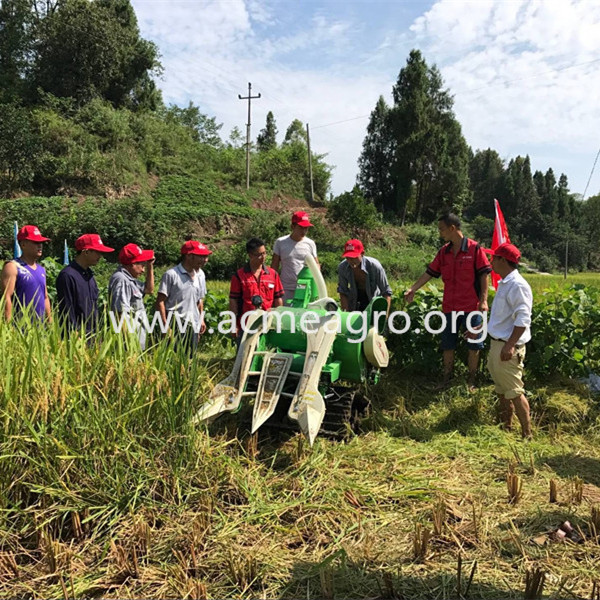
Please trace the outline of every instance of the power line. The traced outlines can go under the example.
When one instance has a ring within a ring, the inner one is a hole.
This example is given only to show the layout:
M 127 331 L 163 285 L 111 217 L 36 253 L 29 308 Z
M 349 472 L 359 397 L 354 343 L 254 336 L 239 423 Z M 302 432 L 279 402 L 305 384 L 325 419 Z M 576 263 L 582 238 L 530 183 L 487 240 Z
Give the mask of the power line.
M 313 130 L 331 126 L 334 125 L 340 124 L 369 117 L 371 115 L 361 115 L 363 116 L 359 116 L 343 120 L 330 123 L 317 126 L 313 127 Z
M 455 95 L 470 93 L 482 90 L 505 85 L 520 81 L 542 77 L 551 74 L 595 63 L 600 62 L 600 58 L 589 61 L 565 66 L 535 75 L 507 80 L 501 82 L 489 84 L 476 88 L 455 92 Z M 334 125 L 341 124 L 352 121 L 369 117 L 371 115 L 364 115 L 313 127 L 313 130 Z
M 590 183 L 600 154 L 600 149 L 599 149 L 593 164 L 592 169 L 582 196 L 582 201 L 585 200 L 585 197 Z

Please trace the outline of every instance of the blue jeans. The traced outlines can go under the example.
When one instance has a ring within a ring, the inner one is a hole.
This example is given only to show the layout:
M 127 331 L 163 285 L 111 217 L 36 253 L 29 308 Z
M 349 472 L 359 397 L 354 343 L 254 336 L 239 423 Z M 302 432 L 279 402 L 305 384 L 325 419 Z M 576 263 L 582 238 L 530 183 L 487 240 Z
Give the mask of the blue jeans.
M 446 327 L 441 333 L 441 347 L 443 351 L 456 349 L 459 333 L 466 330 L 467 316 L 473 313 L 464 313 L 456 317 L 456 321 L 455 332 L 452 331 L 453 319 L 453 312 L 445 313 L 446 318 Z M 476 351 L 484 349 L 484 340 L 478 342 L 473 340 L 467 339 L 468 349 Z M 473 329 L 481 326 L 483 321 L 480 314 L 476 314 L 471 317 L 469 326 Z

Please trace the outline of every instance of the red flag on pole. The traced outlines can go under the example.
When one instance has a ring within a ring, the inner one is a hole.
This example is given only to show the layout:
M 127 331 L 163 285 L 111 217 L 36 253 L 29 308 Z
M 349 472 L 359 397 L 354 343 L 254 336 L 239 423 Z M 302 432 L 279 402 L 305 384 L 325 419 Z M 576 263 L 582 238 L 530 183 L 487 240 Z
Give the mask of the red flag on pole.
M 495 221 L 492 242 L 491 248 L 492 252 L 496 250 L 497 247 L 504 243 L 510 243 L 507 227 L 499 203 L 497 199 L 494 199 L 495 209 Z M 495 289 L 497 289 L 500 276 L 492 271 L 492 282 Z

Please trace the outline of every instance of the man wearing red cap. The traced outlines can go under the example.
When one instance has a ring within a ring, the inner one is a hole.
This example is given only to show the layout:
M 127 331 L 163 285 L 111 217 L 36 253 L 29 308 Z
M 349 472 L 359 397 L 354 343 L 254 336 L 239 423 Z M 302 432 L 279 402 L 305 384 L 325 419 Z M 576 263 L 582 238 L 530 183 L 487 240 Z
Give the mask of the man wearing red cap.
M 340 295 L 341 307 L 343 311 L 363 311 L 374 297 L 380 296 L 385 297 L 388 303 L 388 313 L 391 302 L 392 291 L 384 269 L 379 261 L 371 257 L 365 256 L 364 247 L 361 241 L 357 239 L 350 239 L 345 243 L 343 256 L 345 260 L 338 265 L 338 291 Z
M 143 250 L 138 245 L 131 243 L 123 247 L 118 256 L 120 266 L 110 278 L 108 286 L 111 312 L 116 313 L 124 313 L 139 321 L 139 318 L 144 311 L 143 296 L 152 294 L 154 290 L 154 277 L 153 264 L 155 259 L 153 250 Z M 144 327 L 139 327 L 139 338 L 142 349 L 145 349 L 146 331 Z M 144 283 L 138 280 L 147 268 L 147 275 Z
M 38 262 L 42 255 L 43 243 L 50 240 L 44 237 L 36 226 L 26 225 L 18 232 L 17 239 L 22 250 L 22 257 L 5 263 L 1 274 L 0 281 L 3 295 L 5 299 L 4 316 L 8 322 L 13 317 L 13 307 L 16 313 L 21 313 L 26 307 L 30 307 L 36 317 L 51 320 L 51 309 L 47 291 L 46 278 L 46 272 L 43 266 Z
M 84 234 L 75 241 L 76 257 L 58 275 L 56 282 L 58 314 L 64 324 L 67 331 L 78 330 L 83 327 L 88 335 L 96 331 L 98 324 L 98 299 L 99 291 L 91 267 L 97 265 L 103 254 L 113 252 L 114 249 L 104 245 L 98 234 Z
M 312 255 L 318 263 L 316 243 L 307 237 L 308 228 L 313 226 L 310 222 L 309 217 L 306 212 L 298 211 L 292 215 L 292 230 L 291 234 L 277 239 L 273 248 L 273 258 L 271 266 L 277 273 L 280 269 L 280 276 L 284 291 L 284 301 L 292 299 L 295 293 L 298 275 L 304 266 L 306 255 Z
M 504 427 L 510 430 L 514 411 L 519 420 L 523 437 L 531 438 L 530 407 L 524 394 L 523 377 L 523 368 L 526 344 L 531 338 L 531 321 L 533 297 L 530 286 L 517 269 L 520 258 L 520 251 L 511 243 L 503 243 L 492 254 L 492 268 L 501 278 L 492 306 L 487 330 L 491 340 L 487 366 L 495 384 L 495 389 L 499 397 L 501 419 Z
M 193 352 L 197 346 L 199 335 L 203 333 L 206 329 L 203 312 L 203 300 L 206 295 L 206 288 L 205 275 L 202 269 L 208 261 L 211 252 L 206 245 L 194 240 L 188 240 L 181 246 L 181 263 L 165 272 L 159 285 L 156 306 L 164 325 L 170 325 L 182 334 L 182 341 L 189 351 Z M 178 315 L 181 326 L 186 328 L 182 333 L 177 324 L 171 323 L 173 315 Z
M 256 238 L 251 238 L 246 244 L 246 250 L 248 254 L 248 263 L 234 274 L 230 282 L 229 310 L 237 316 L 237 330 L 234 335 L 238 341 L 243 333 L 241 327 L 242 317 L 245 313 L 259 309 L 268 310 L 282 305 L 284 292 L 279 276 L 273 268 L 269 269 L 265 264 L 267 252 L 263 240 Z
M 460 219 L 452 213 L 441 216 L 437 223 L 441 239 L 447 242 L 439 251 L 424 273 L 405 293 L 405 300 L 410 303 L 414 298 L 415 292 L 432 278 L 441 277 L 444 284 L 442 310 L 446 318 L 446 327 L 441 333 L 441 345 L 443 353 L 443 381 L 439 388 L 443 388 L 450 382 L 453 370 L 454 358 L 460 330 L 470 325 L 473 330 L 482 324 L 482 317 L 476 313 L 488 311 L 488 274 L 492 271 L 484 250 L 475 241 L 463 236 Z M 483 340 L 467 339 L 468 352 L 468 385 L 472 390 L 475 386 L 476 375 L 479 362 L 479 352 L 484 346 Z

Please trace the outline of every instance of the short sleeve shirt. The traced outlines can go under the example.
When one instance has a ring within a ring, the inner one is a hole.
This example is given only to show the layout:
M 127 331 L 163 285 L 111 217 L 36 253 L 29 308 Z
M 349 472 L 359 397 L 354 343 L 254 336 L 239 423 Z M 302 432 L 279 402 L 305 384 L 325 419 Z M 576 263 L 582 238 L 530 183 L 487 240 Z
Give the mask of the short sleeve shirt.
M 463 311 L 468 312 L 476 310 L 479 302 L 478 285 L 480 276 L 491 272 L 491 266 L 483 249 L 473 240 L 464 237 L 459 250 L 455 256 L 452 249 L 452 243 L 447 243 L 441 248 L 432 262 L 428 265 L 426 272 L 432 277 L 442 277 L 444 288 L 442 310 L 446 313 L 454 311 Z
M 274 269 L 263 266 L 263 267 L 258 279 L 254 275 L 251 270 L 249 265 L 238 270 L 231 279 L 230 290 L 230 298 L 241 301 L 241 311 L 239 316 L 256 308 L 252 302 L 252 297 L 256 295 L 260 295 L 262 299 L 262 309 L 267 310 L 273 306 L 274 300 L 284 296 L 284 292 L 279 275 Z
M 198 304 L 206 295 L 206 291 L 205 274 L 201 269 L 195 272 L 193 279 L 182 265 L 178 264 L 176 267 L 172 268 L 165 272 L 162 278 L 157 292 L 166 296 L 165 307 L 168 312 L 176 312 L 182 317 L 196 324 L 200 324 L 200 313 L 198 308 Z
M 125 312 L 137 313 L 144 310 L 144 305 L 143 300 L 145 284 L 135 278 L 123 267 L 120 267 L 111 277 L 109 281 L 109 293 L 111 310 L 118 313 Z
M 365 289 L 369 303 L 374 297 L 381 296 L 387 297 L 392 295 L 392 290 L 390 286 L 384 269 L 380 262 L 376 259 L 371 257 L 363 256 L 360 268 L 366 273 L 366 278 Z M 338 266 L 338 293 L 348 296 L 348 301 L 350 310 L 356 310 L 358 297 L 358 291 L 354 275 L 353 270 L 348 261 L 344 260 Z
M 310 255 L 317 258 L 317 249 L 314 241 L 306 237 L 299 241 L 293 240 L 290 235 L 277 238 L 273 248 L 273 253 L 278 255 L 281 260 L 281 269 L 280 276 L 286 299 L 293 297 L 296 287 L 298 275 L 304 266 L 306 256 Z

